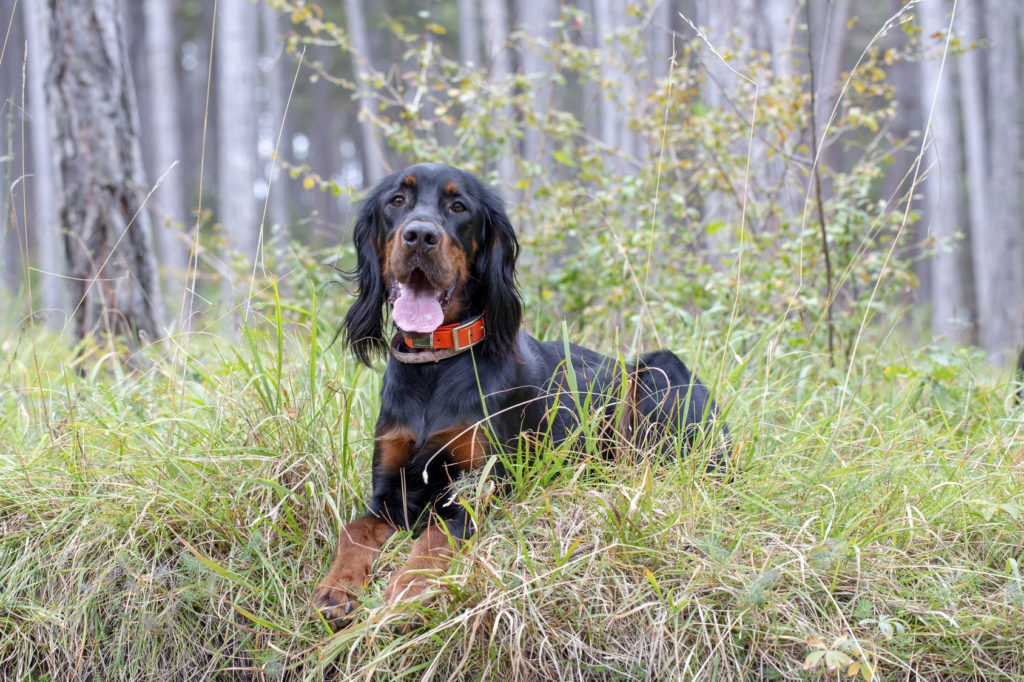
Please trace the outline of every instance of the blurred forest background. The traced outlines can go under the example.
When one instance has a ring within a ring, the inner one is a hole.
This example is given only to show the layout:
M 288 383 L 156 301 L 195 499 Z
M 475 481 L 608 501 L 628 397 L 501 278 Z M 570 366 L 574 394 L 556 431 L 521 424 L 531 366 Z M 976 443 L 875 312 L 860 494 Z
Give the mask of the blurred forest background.
M 662 326 L 692 323 L 699 312 L 711 331 L 745 319 L 751 342 L 772 333 L 781 344 L 816 349 L 849 360 L 864 334 L 981 347 L 995 363 L 1005 363 L 1024 338 L 1024 257 L 1021 197 L 1023 8 L 1017 1 L 688 0 L 543 2 L 477 0 L 320 3 L 252 0 L 4 0 L 0 18 L 0 174 L 3 178 L 1 275 L 15 309 L 85 337 L 104 324 L 103 311 L 117 310 L 126 335 L 156 338 L 207 328 L 233 307 L 245 311 L 276 283 L 286 292 L 301 275 L 328 282 L 337 257 L 346 263 L 350 209 L 369 185 L 409 162 L 430 160 L 457 164 L 484 175 L 504 195 L 525 246 L 521 278 L 535 330 L 568 319 L 588 334 L 631 328 L 644 316 Z

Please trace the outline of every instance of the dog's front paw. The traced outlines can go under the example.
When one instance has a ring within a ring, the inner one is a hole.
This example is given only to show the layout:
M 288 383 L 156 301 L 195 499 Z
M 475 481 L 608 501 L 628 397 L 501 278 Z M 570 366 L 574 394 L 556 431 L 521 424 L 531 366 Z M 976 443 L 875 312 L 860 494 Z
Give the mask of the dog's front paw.
M 434 581 L 422 571 L 404 568 L 393 573 L 384 592 L 384 600 L 391 605 L 395 605 L 399 603 L 415 601 L 425 593 Z
M 392 607 L 409 606 L 393 610 L 394 619 L 391 624 L 391 629 L 398 634 L 406 634 L 415 630 L 423 625 L 423 619 L 416 606 L 425 606 L 433 600 L 432 588 L 437 587 L 437 579 L 433 576 L 437 571 L 424 572 L 406 567 L 393 573 L 384 592 L 384 601 Z
M 349 621 L 349 616 L 359 605 L 358 597 L 353 591 L 336 581 L 327 579 L 315 588 L 312 598 L 312 608 L 315 614 L 320 614 L 330 623 L 334 625 L 343 625 Z

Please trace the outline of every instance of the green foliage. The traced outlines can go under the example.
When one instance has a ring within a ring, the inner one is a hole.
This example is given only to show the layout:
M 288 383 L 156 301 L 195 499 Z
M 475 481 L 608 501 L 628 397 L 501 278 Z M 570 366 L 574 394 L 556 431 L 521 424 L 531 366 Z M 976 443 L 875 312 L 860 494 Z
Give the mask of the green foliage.
M 818 96 L 844 85 L 841 99 L 819 145 L 810 144 L 809 77 L 804 68 L 774 74 L 770 56 L 739 45 L 726 53 L 728 67 L 744 75 L 719 83 L 709 81 L 707 63 L 712 58 L 699 42 L 680 44 L 678 60 L 668 69 L 641 59 L 646 50 L 639 24 L 615 33 L 615 48 L 636 60 L 630 89 L 608 79 L 618 55 L 606 46 L 583 45 L 577 29 L 590 19 L 568 6 L 554 26 L 554 40 L 516 33 L 511 40 L 519 50 L 537 53 L 553 69 L 551 74 L 514 74 L 501 81 L 453 59 L 437 17 L 425 10 L 409 21 L 390 21 L 386 27 L 406 49 L 399 67 L 373 72 L 358 86 L 334 74 L 320 74 L 349 88 L 363 87 L 374 103 L 360 115 L 370 119 L 399 156 L 408 161 L 438 161 L 465 167 L 504 187 L 524 246 L 521 278 L 533 329 L 550 330 L 564 319 L 586 335 L 606 337 L 610 328 L 628 338 L 644 325 L 657 336 L 681 325 L 692 328 L 695 313 L 707 317 L 706 329 L 724 329 L 738 316 L 760 331 L 774 329 L 781 345 L 821 350 L 826 344 L 825 310 L 831 305 L 847 356 L 870 319 L 894 319 L 914 285 L 906 189 L 891 197 L 880 197 L 881 180 L 901 143 L 887 132 L 896 107 L 887 71 L 904 56 L 894 49 L 869 48 L 844 84 L 824 84 Z M 596 85 L 615 99 L 624 124 L 639 143 L 635 151 L 609 148 L 590 133 L 594 117 L 578 107 L 586 91 Z M 305 4 L 283 3 L 298 29 L 289 42 L 293 51 L 306 41 L 333 41 L 340 49 L 350 49 L 344 31 Z M 829 300 L 817 214 L 810 202 L 812 149 L 827 148 L 833 166 L 820 166 L 827 187 L 824 214 L 835 279 Z M 514 161 L 514 177 L 498 178 L 499 160 Z M 744 327 L 735 330 L 745 348 L 751 344 Z M 524 157 L 527 136 L 534 142 L 530 158 Z

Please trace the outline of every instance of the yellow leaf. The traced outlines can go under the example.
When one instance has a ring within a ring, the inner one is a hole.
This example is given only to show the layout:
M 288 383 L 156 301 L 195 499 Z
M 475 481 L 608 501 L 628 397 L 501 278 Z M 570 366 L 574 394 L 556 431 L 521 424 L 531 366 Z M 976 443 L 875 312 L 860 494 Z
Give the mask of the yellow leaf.
M 302 185 L 304 189 L 311 189 L 315 186 L 316 182 L 315 178 L 312 176 L 307 176 L 302 180 Z
M 442 26 L 433 22 L 429 23 L 425 24 L 425 29 L 439 35 L 446 35 L 446 29 Z

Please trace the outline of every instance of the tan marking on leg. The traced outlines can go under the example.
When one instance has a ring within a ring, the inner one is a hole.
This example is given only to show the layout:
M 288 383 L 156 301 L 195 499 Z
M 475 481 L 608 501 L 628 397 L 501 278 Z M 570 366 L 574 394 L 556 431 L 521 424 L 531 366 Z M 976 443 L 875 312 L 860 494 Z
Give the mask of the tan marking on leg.
M 488 442 L 485 434 L 479 425 L 462 424 L 431 434 L 430 439 L 432 446 L 449 452 L 454 463 L 462 473 L 468 473 L 483 465 L 486 459 Z
M 454 554 L 449 537 L 440 525 L 431 524 L 414 544 L 411 550 L 409 560 L 403 568 L 393 574 L 384 594 L 386 602 L 393 604 L 414 599 L 428 589 L 447 569 Z
M 340 620 L 358 605 L 357 592 L 363 589 L 373 561 L 380 549 L 395 531 L 394 527 L 378 519 L 361 518 L 345 526 L 340 533 L 333 563 L 327 574 L 315 589 L 312 598 L 313 606 L 324 614 L 327 620 Z
M 374 466 L 385 473 L 394 473 L 406 466 L 411 456 L 412 450 L 417 438 L 415 433 L 405 428 L 397 428 L 377 434 L 375 443 Z

